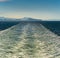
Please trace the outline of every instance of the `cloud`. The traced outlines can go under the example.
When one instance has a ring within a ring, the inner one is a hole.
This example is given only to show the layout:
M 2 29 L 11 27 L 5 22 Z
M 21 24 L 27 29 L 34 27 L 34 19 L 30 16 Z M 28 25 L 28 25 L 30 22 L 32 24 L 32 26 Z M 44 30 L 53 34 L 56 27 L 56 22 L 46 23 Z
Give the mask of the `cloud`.
M 0 0 L 0 2 L 5 2 L 10 0 Z

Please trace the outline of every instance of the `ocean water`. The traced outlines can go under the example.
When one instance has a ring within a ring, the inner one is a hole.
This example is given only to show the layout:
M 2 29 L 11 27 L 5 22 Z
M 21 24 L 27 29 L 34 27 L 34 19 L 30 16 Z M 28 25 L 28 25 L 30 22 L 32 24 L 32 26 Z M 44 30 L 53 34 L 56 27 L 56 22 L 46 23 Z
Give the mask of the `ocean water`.
M 40 23 L 46 27 L 46 28 L 50 30 L 56 34 L 60 36 L 60 21 L 45 21 L 41 22 L 34 22 L 36 23 Z M 11 21 L 7 22 L 8 21 L 4 22 L 0 21 L 0 30 L 4 30 L 10 27 L 19 23 L 22 23 L 20 22 L 15 22 L 17 21 L 9 22 Z
M 3 30 L 8 28 L 14 25 L 19 23 L 20 22 L 12 21 L 0 21 L 0 30 Z
M 59 27 L 57 29 L 57 25 L 58 27 L 59 25 L 58 22 L 49 22 L 43 21 L 45 22 L 4 22 L 2 23 L 1 21 L 0 26 L 3 26 L 1 27 L 0 27 L 1 31 L 0 32 L 0 57 L 3 58 L 60 58 L 60 35 L 59 37 L 57 32 L 56 34 L 56 31 L 52 30 L 54 31 L 51 30 L 56 28 L 57 31 L 59 28 Z

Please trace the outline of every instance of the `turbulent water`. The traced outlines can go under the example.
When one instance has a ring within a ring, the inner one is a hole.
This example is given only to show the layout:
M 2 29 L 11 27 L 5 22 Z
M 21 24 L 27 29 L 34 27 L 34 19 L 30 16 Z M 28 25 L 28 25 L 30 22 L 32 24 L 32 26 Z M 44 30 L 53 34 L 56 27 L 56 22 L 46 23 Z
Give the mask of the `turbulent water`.
M 13 26 L 3 31 L 0 31 L 0 58 L 60 58 L 60 37 L 53 33 L 42 25 L 43 24 L 37 23 L 20 23 L 18 24 Z

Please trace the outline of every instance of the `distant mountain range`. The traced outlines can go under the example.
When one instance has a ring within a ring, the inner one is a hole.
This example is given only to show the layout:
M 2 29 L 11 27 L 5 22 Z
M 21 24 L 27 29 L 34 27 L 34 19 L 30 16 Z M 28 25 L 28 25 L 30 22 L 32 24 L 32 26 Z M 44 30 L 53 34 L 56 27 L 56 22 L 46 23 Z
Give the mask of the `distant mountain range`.
M 12 18 L 10 18 L 0 17 L 0 21 L 14 21 L 18 19 Z
M 60 19 L 39 19 L 27 17 L 19 18 L 20 19 L 14 18 L 12 18 L 0 17 L 0 21 L 60 21 Z
M 41 21 L 41 19 L 37 19 L 31 18 L 26 17 L 18 19 L 14 18 L 10 18 L 0 17 L 0 21 Z

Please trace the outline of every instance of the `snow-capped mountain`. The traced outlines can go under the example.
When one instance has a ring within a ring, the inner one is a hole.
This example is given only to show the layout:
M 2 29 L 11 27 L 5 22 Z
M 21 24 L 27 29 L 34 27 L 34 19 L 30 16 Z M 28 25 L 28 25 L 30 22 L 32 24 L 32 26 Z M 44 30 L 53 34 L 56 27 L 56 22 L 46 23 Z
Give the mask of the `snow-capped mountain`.
M 60 38 L 59 40 L 60 36 L 59 38 L 56 34 L 53 33 L 42 25 L 43 24 L 37 23 L 32 22 L 34 23 L 29 22 L 31 23 L 27 22 L 28 23 L 24 22 L 26 23 L 22 22 L 5 30 L 0 32 L 0 58 L 60 58 Z
M 22 18 L 19 20 L 24 21 L 41 21 L 41 19 L 29 18 L 30 17 L 26 17 Z

